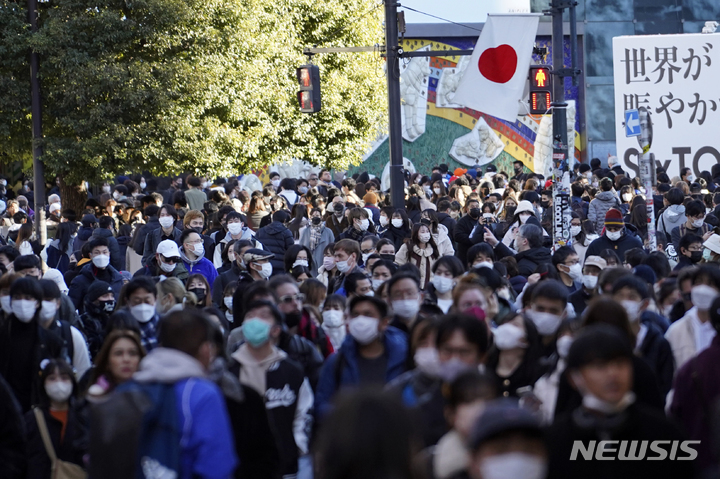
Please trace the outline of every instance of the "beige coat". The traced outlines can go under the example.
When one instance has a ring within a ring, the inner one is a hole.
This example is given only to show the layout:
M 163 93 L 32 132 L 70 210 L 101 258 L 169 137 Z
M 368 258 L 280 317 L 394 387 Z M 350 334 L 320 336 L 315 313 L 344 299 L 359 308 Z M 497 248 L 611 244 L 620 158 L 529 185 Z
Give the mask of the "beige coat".
M 421 256 L 420 264 L 416 264 L 420 271 L 420 287 L 424 290 L 430 279 L 430 274 L 427 272 L 431 269 L 435 259 L 432 258 L 433 250 L 431 246 L 427 245 L 425 249 L 421 250 L 417 245 L 413 245 L 413 250 L 415 253 Z M 398 265 L 402 265 L 410 262 L 415 263 L 408 253 L 407 243 L 404 243 L 396 254 L 395 258 Z

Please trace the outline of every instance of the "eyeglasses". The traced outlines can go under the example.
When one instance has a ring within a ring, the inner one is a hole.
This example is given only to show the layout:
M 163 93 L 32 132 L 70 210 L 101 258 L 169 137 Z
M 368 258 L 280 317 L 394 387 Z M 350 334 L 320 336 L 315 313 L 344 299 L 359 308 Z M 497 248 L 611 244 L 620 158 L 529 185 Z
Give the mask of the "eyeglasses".
M 163 255 L 161 255 L 162 261 L 165 263 L 171 264 L 175 264 L 181 261 L 181 258 L 177 257 L 166 257 Z
M 288 304 L 295 302 L 304 302 L 305 298 L 305 294 L 301 293 L 297 293 L 297 294 L 286 295 L 279 298 L 279 302 L 283 303 Z
M 318 178 L 309 178 L 308 180 L 309 182 L 318 181 Z

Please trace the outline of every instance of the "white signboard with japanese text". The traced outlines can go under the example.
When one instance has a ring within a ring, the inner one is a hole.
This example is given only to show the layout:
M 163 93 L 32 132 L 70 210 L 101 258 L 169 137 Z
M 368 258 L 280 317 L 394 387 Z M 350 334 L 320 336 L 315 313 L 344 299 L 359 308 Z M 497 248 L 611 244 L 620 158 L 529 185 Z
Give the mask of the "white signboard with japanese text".
M 633 176 L 639 176 L 639 155 L 641 151 L 636 138 L 625 137 L 624 111 L 645 107 L 651 112 L 653 123 L 653 139 L 650 151 L 656 157 L 656 166 L 663 166 L 671 178 L 680 174 L 680 170 L 685 167 L 692 168 L 696 177 L 703 170 L 710 170 L 713 164 L 720 163 L 720 66 L 720 34 L 681 34 L 677 35 L 631 36 L 614 37 L 613 42 L 613 55 L 615 102 L 615 118 L 617 155 L 624 169 Z

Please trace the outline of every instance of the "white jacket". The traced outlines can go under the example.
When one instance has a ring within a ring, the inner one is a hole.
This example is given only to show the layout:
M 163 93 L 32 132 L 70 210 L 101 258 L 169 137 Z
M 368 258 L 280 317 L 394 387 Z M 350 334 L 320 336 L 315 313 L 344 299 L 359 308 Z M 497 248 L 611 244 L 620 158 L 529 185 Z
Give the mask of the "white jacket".
M 697 354 L 697 350 L 694 327 L 692 317 L 697 317 L 697 309 L 693 307 L 679 320 L 671 324 L 664 336 L 670 344 L 672 350 L 675 363 L 675 371 L 678 371 L 682 365 Z
M 448 231 L 446 226 L 439 224 L 438 227 L 438 233 L 432 235 L 434 241 L 437 244 L 440 256 L 450 255 L 454 255 L 455 251 L 451 241 L 449 237 Z

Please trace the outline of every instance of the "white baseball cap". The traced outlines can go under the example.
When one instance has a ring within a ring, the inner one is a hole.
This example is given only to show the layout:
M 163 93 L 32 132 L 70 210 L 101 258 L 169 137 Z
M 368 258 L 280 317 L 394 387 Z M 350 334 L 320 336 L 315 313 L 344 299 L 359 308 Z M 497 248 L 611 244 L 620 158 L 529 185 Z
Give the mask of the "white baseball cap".
M 160 254 L 166 258 L 179 258 L 180 254 L 178 246 L 174 241 L 170 240 L 165 240 L 160 242 L 158 246 L 156 251 Z

